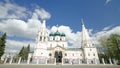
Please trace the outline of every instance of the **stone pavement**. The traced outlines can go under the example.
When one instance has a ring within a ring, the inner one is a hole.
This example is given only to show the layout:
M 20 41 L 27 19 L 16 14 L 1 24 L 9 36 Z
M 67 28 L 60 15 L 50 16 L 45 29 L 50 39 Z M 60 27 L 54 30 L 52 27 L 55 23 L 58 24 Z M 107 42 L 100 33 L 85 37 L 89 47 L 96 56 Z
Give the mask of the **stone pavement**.
M 19 65 L 11 64 L 12 65 L 8 64 L 2 64 L 1 63 L 0 68 L 120 68 L 120 65 L 21 65 L 23 64 Z

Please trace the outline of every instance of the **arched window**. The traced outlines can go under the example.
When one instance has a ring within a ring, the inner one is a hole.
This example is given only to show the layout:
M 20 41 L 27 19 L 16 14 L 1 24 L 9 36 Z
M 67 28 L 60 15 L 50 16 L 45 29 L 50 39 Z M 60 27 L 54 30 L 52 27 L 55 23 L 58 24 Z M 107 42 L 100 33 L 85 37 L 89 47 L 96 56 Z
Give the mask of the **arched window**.
M 71 55 L 74 56 L 74 53 Z
M 51 52 L 50 54 L 49 52 L 49 56 L 52 56 Z
M 41 42 L 42 38 L 40 35 L 40 40 Z
M 64 48 L 64 43 L 63 46 Z
M 67 53 L 65 53 L 65 56 L 67 56 Z
M 58 58 L 58 54 L 59 55 L 57 51 L 55 51 L 55 53 L 54 57 L 57 58 Z
M 52 44 L 50 44 L 50 48 L 52 48 Z
M 60 50 L 59 55 L 62 59 L 62 51 L 61 52 Z
M 90 56 L 90 54 L 87 55 Z
M 44 37 L 44 42 L 46 39 L 46 37 Z
M 82 54 L 79 55 L 82 56 Z

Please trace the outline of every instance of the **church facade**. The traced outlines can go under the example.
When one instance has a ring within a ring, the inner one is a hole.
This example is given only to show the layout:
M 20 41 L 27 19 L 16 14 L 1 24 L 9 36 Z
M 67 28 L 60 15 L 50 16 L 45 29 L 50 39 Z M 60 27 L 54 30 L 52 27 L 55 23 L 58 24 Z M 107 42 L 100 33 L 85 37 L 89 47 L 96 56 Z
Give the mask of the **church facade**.
M 91 39 L 84 24 L 82 24 L 82 33 L 81 37 L 82 39 L 80 40 L 83 40 L 79 42 L 81 42 L 81 48 L 67 48 L 69 47 L 68 42 L 66 39 L 66 35 L 64 33 L 60 33 L 59 30 L 55 30 L 57 31 L 53 33 L 48 33 L 46 26 L 46 22 L 45 19 L 42 23 L 42 25 L 39 30 L 37 36 L 36 41 L 36 45 L 34 49 L 34 53 L 31 55 L 33 63 L 34 62 L 36 62 L 40 63 L 42 59 L 43 64 L 44 62 L 49 62 L 49 59 L 54 59 L 54 62 L 57 63 L 71 63 L 71 64 L 75 63 L 78 64 L 76 63 L 83 64 L 81 63 L 92 64 L 99 64 L 99 59 L 97 51 L 97 48 L 93 44 Z M 45 60 L 47 61 L 44 61 Z

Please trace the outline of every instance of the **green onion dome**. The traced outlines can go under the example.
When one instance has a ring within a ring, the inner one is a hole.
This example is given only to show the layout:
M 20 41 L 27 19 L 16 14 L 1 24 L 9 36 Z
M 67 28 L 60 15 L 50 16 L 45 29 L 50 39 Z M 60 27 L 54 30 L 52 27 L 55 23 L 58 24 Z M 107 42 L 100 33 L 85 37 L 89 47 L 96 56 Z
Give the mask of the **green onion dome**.
M 54 36 L 54 34 L 52 33 L 50 33 L 49 36 Z
M 63 32 L 61 35 L 62 36 L 66 36 Z
M 59 30 L 57 30 L 54 35 L 55 36 L 61 36 L 60 32 L 57 31 Z

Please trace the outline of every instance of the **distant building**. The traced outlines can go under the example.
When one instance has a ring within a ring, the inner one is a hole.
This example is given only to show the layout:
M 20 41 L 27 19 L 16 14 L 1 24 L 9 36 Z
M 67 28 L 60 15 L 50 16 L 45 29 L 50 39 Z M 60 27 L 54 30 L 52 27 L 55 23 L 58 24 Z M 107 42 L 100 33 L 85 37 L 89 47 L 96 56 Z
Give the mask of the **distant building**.
M 42 23 L 42 25 L 39 31 L 38 32 L 36 40 L 37 43 L 35 47 L 34 52 L 33 54 L 29 55 L 29 57 L 32 57 L 32 61 L 35 62 L 37 62 L 37 60 L 39 61 L 41 59 L 48 59 L 52 58 L 57 60 L 54 62 L 61 63 L 63 60 L 64 58 L 65 62 L 71 61 L 73 64 L 75 60 L 76 62 L 79 61 L 81 63 L 94 64 L 98 64 L 99 62 L 98 54 L 97 49 L 94 44 L 93 44 L 91 39 L 84 24 L 83 23 L 82 21 L 82 37 L 81 35 L 82 41 L 80 41 L 81 43 L 81 48 L 68 48 L 68 41 L 66 39 L 66 35 L 64 33 L 60 33 L 58 30 L 54 33 L 48 33 L 46 26 L 46 22 L 45 19 Z

